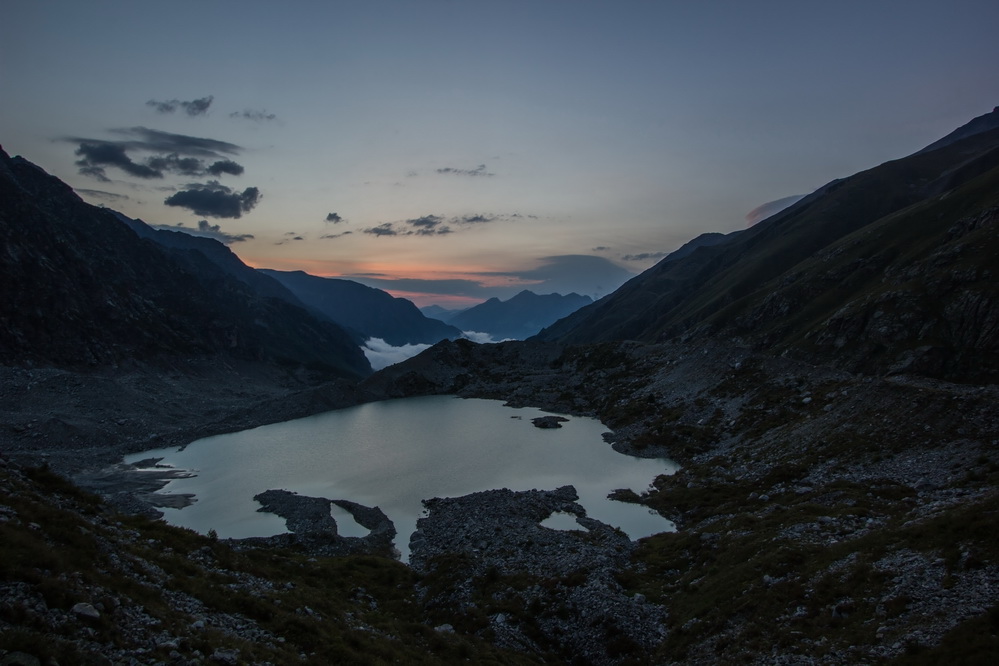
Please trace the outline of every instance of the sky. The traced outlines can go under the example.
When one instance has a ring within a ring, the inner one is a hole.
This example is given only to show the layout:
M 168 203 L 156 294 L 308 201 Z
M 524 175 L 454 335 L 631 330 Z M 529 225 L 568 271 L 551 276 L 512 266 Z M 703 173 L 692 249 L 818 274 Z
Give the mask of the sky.
M 221 239 L 249 265 L 351 278 L 424 304 L 462 308 L 496 295 L 505 299 L 523 289 L 602 296 L 700 233 L 740 230 L 771 209 L 843 176 L 910 154 L 999 104 L 999 3 L 994 0 L 734 1 L 441 0 L 293 2 L 135 2 L 4 0 L 0 30 L 0 144 L 69 183 L 85 200 L 165 228 L 180 228 Z

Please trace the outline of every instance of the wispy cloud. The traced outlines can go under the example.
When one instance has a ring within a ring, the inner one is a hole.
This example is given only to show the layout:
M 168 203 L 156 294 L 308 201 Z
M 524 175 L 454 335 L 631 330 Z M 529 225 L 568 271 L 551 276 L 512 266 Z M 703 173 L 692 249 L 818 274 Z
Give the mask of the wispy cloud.
M 760 205 L 745 215 L 748 226 L 751 226 L 781 211 L 802 199 L 806 195 L 795 195 L 786 197 Z
M 478 177 L 491 177 L 495 175 L 494 173 L 488 172 L 485 164 L 481 164 L 472 169 L 449 167 L 445 167 L 436 169 L 436 173 L 444 175 L 452 175 Z
M 242 111 L 233 112 L 229 114 L 230 118 L 247 120 L 257 122 L 267 122 L 276 120 L 276 114 L 268 113 L 263 110 L 254 110 L 246 109 Z
M 213 95 L 208 96 L 189 101 L 183 101 L 176 99 L 168 100 L 164 101 L 152 100 L 147 101 L 146 105 L 155 109 L 158 113 L 167 114 L 171 114 L 180 109 L 189 116 L 193 117 L 203 115 L 207 113 L 214 99 Z
M 155 229 L 181 232 L 202 237 L 212 238 L 221 242 L 227 245 L 255 238 L 250 234 L 230 234 L 222 230 L 221 226 L 217 224 L 213 225 L 206 220 L 201 220 L 195 229 L 189 228 L 182 223 L 175 225 L 149 225 Z
M 130 200 L 130 196 L 99 190 L 79 188 L 74 188 L 75 192 L 83 196 L 110 201 L 121 201 Z
M 659 260 L 671 254 L 667 252 L 645 252 L 647 253 L 630 254 L 621 256 L 622 260 L 627 261 L 638 262 L 652 260 Z

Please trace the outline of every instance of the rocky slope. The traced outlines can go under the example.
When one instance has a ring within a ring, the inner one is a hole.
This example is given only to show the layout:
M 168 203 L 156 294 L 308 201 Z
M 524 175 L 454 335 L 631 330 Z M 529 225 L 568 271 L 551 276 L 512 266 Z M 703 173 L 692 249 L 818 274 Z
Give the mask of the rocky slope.
M 643 503 L 675 521 L 680 530 L 642 540 L 627 564 L 614 573 L 623 590 L 663 609 L 663 639 L 650 653 L 630 641 L 592 659 L 596 663 L 614 663 L 631 658 L 650 663 L 798 663 L 847 664 L 898 659 L 907 663 L 985 663 L 999 653 L 999 546 L 993 534 L 999 507 L 999 388 L 944 382 L 915 375 L 867 376 L 729 345 L 610 343 L 581 347 L 527 342 L 480 346 L 460 341 L 436 345 L 419 357 L 372 376 L 367 388 L 386 395 L 441 392 L 543 406 L 559 412 L 595 415 L 614 429 L 613 446 L 635 455 L 672 457 L 684 463 L 678 475 L 660 477 L 646 496 L 620 492 L 618 499 Z M 478 595 L 481 614 L 504 612 L 505 632 L 554 642 L 564 634 L 539 632 L 531 612 L 509 613 L 481 579 L 460 584 L 461 598 Z M 440 539 L 436 552 L 442 564 L 468 551 L 468 546 Z M 497 557 L 494 540 L 484 539 L 495 566 L 516 570 L 517 549 Z M 462 604 L 452 599 L 450 612 L 461 613 Z
M 648 342 L 697 339 L 736 340 L 752 347 L 792 353 L 815 362 L 835 361 L 857 371 L 880 372 L 918 367 L 920 372 L 958 381 L 994 381 L 999 370 L 995 333 L 999 307 L 994 277 L 999 244 L 994 224 L 999 201 L 999 129 L 985 129 L 932 150 L 890 162 L 830 184 L 774 216 L 713 246 L 703 246 L 676 260 L 665 260 L 611 295 L 544 330 L 538 338 L 574 344 L 627 339 Z
M 152 242 L 141 239 L 112 213 L 86 204 L 67 186 L 22 158 L 11 158 L 0 150 L 0 246 L 4 255 L 0 267 L 0 311 L 4 312 L 0 330 L 0 360 L 7 365 L 39 364 L 60 367 L 91 368 L 158 362 L 167 366 L 175 360 L 193 357 L 217 357 L 297 368 L 335 377 L 357 379 L 371 372 L 365 356 L 341 329 L 281 300 L 258 296 L 245 284 L 221 272 L 208 261 L 179 262 Z

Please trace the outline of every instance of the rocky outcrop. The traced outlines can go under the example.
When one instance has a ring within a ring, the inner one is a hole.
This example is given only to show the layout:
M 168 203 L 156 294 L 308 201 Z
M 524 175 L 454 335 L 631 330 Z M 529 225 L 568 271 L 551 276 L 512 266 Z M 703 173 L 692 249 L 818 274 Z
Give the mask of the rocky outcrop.
M 536 427 L 542 429 L 551 429 L 562 428 L 561 423 L 566 422 L 570 419 L 566 419 L 568 418 L 552 415 L 537 417 L 532 419 L 532 424 Z
M 456 498 L 435 498 L 423 501 L 429 515 L 420 519 L 410 541 L 412 566 L 426 575 L 425 602 L 437 616 L 459 626 L 479 620 L 486 624 L 477 633 L 492 633 L 500 646 L 537 651 L 552 651 L 591 663 L 612 663 L 646 654 L 662 640 L 665 609 L 628 594 L 614 577 L 628 565 L 634 545 L 623 532 L 586 516 L 571 485 L 548 491 L 490 490 Z M 542 526 L 542 521 L 557 512 L 573 516 L 579 529 L 557 530 Z M 492 597 L 483 596 L 483 588 L 502 590 Z
M 398 554 L 393 545 L 396 530 L 391 520 L 378 507 L 367 507 L 352 501 L 303 496 L 284 490 L 271 489 L 253 497 L 262 505 L 258 511 L 273 513 L 284 518 L 291 534 L 269 537 L 245 539 L 245 543 L 260 545 L 286 546 L 293 545 L 312 553 L 326 556 L 356 554 L 378 554 L 392 557 Z M 371 531 L 365 537 L 346 537 L 338 534 L 337 524 L 330 511 L 333 504 L 343 508 L 363 527 Z

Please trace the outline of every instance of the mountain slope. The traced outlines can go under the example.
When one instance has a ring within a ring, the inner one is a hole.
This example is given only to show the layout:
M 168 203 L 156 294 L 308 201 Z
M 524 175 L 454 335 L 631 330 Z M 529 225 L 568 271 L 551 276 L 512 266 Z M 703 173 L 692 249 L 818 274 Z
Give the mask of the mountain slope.
M 995 340 L 990 332 L 997 304 L 987 279 L 998 248 L 988 210 L 997 204 L 995 185 L 999 163 L 999 130 L 988 130 L 935 149 L 893 161 L 830 184 L 782 212 L 716 246 L 698 248 L 678 260 L 667 259 L 623 286 L 619 291 L 561 321 L 539 334 L 539 339 L 578 343 L 629 339 L 646 341 L 712 336 L 737 337 L 758 346 L 791 345 L 847 359 L 856 369 L 886 369 L 907 364 L 914 349 L 929 345 L 943 361 L 926 365 L 926 371 L 951 377 L 963 376 L 970 367 L 956 356 L 996 353 Z M 860 321 L 884 316 L 876 297 L 905 312 L 892 310 L 894 334 L 880 337 L 870 332 L 862 349 L 837 339 L 855 339 Z M 922 299 L 903 299 L 866 292 L 890 265 L 894 275 L 906 275 L 905 293 L 923 293 Z M 969 326 L 984 331 L 974 346 L 959 353 L 957 340 Z M 933 255 L 932 249 L 960 254 L 968 241 L 974 241 L 974 261 Z M 953 272 L 961 267 L 972 268 L 966 287 L 951 287 Z M 966 319 L 960 327 L 941 321 L 957 313 Z M 848 325 L 838 313 L 847 306 L 853 314 Z M 977 234 L 964 240 L 954 225 Z M 946 299 L 930 307 L 927 299 Z
M 533 335 L 546 326 L 592 302 L 592 298 L 574 293 L 566 295 L 556 294 L 538 295 L 525 289 L 505 302 L 493 298 L 463 311 L 449 319 L 449 323 L 466 331 L 474 331 L 487 333 L 495 339 L 524 339 Z
M 263 269 L 259 273 L 274 279 L 290 291 L 303 303 L 343 327 L 358 333 L 362 339 L 379 338 L 394 346 L 409 344 L 433 343 L 460 335 L 460 330 L 436 320 L 425 317 L 412 302 L 401 298 L 395 298 L 386 292 L 348 280 L 318 277 L 300 271 L 286 272 Z
M 173 251 L 172 256 L 182 261 L 202 263 L 199 259 L 192 258 L 192 251 L 199 253 L 209 260 L 225 273 L 248 285 L 259 295 L 266 298 L 279 298 L 300 307 L 306 307 L 289 290 L 272 278 L 246 265 L 226 245 L 212 238 L 201 237 L 179 231 L 152 228 L 141 220 L 134 220 L 116 212 L 117 217 L 140 237 L 152 240 L 158 244 Z
M 68 186 L 22 158 L 11 158 L 0 150 L 0 246 L 3 252 L 0 267 L 2 327 L 0 338 L 0 360 L 7 364 L 32 363 L 62 367 L 100 367 L 136 362 L 168 362 L 172 359 L 207 356 L 314 369 L 327 376 L 358 378 L 371 372 L 367 359 L 340 328 L 313 318 L 306 311 L 278 299 L 262 298 L 206 260 L 179 261 L 154 243 L 139 238 L 111 212 L 83 203 Z

